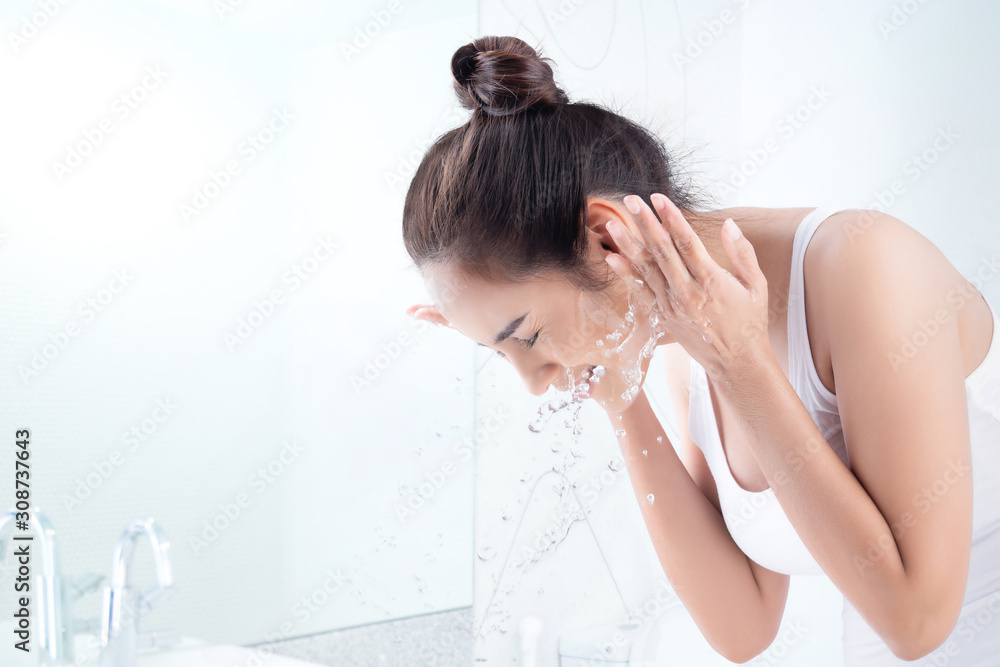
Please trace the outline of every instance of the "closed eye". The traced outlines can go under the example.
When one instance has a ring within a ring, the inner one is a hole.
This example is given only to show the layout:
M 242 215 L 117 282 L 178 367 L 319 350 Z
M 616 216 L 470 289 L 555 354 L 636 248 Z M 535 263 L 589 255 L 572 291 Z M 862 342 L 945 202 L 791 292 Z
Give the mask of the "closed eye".
M 535 332 L 531 338 L 526 340 L 522 339 L 515 339 L 518 343 L 527 349 L 531 349 L 537 340 L 540 333 L 540 330 Z M 496 355 L 502 357 L 507 357 L 500 350 L 496 351 Z M 486 345 L 477 342 L 477 345 L 484 347 L 488 347 Z
M 527 340 L 517 339 L 519 344 L 523 345 L 526 349 L 530 349 L 536 342 L 540 332 L 540 330 L 535 332 L 535 333 L 531 338 Z

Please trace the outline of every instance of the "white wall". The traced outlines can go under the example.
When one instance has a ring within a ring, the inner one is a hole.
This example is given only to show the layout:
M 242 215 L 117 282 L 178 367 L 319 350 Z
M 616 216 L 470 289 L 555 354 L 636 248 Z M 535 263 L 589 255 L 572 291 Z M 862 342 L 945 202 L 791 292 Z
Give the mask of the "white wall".
M 575 2 L 482 1 L 479 34 L 516 34 L 555 61 L 557 79 L 575 100 L 594 98 L 658 129 L 670 147 L 698 149 L 694 165 L 725 206 L 799 207 L 830 204 L 887 210 L 935 242 L 967 277 L 973 277 L 999 249 L 995 223 L 1000 197 L 996 182 L 999 53 L 993 40 L 1000 6 L 973 2 L 926 3 L 889 1 L 832 3 L 691 1 L 644 3 L 591 0 Z M 656 609 L 656 593 L 667 583 L 653 551 L 625 471 L 599 479 L 619 452 L 611 427 L 599 408 L 583 409 L 579 442 L 553 428 L 536 435 L 526 427 L 542 400 L 530 396 L 511 366 L 491 360 L 480 374 L 480 416 L 492 405 L 507 408 L 515 415 L 492 448 L 481 449 L 477 464 L 476 550 L 496 550 L 496 557 L 476 563 L 476 621 L 486 620 L 477 643 L 477 658 L 501 665 L 518 655 L 517 624 L 528 615 L 542 618 L 541 665 L 555 665 L 558 638 L 585 627 L 624 619 L 623 605 L 584 522 L 574 523 L 557 546 L 536 556 L 520 550 L 576 506 L 568 497 L 560 499 L 547 477 L 527 508 L 527 494 L 538 475 L 556 466 L 578 485 L 593 525 L 629 609 Z M 783 624 L 790 631 L 757 664 L 840 666 L 840 593 L 823 577 L 794 577 Z M 645 387 L 664 422 L 674 418 L 663 378 L 651 374 Z M 697 633 L 689 633 L 688 643 L 676 647 L 677 664 L 696 664 L 687 658 L 705 647 Z M 1000 303 L 999 281 L 987 280 L 980 287 L 993 304 Z M 949 128 L 958 137 L 935 155 L 934 140 Z M 513 554 L 498 585 L 504 555 L 513 544 Z M 928 165 L 918 169 L 912 157 L 926 152 Z M 516 542 L 513 534 L 522 513 L 526 517 Z M 893 202 L 884 194 L 898 181 Z M 701 52 L 684 50 L 701 39 Z M 663 368 L 659 352 L 650 367 Z M 554 442 L 564 443 L 560 453 L 550 451 Z M 677 54 L 690 56 L 682 67 Z M 785 116 L 798 113 L 795 125 Z
M 400 221 L 404 188 L 427 139 L 458 123 L 449 70 L 440 66 L 475 28 L 477 7 L 467 2 L 407 3 L 310 1 L 224 4 L 199 1 L 106 2 L 54 3 L 58 11 L 47 19 L 36 2 L 6 2 L 0 15 L 0 147 L 0 341 L 0 428 L 8 471 L 14 429 L 31 428 L 33 499 L 55 524 L 66 577 L 92 571 L 109 576 L 114 543 L 131 519 L 153 516 L 171 539 L 177 593 L 140 622 L 140 629 L 168 628 L 211 642 L 251 643 L 472 605 L 473 344 L 417 325 L 403 310 L 425 294 L 402 246 Z M 154 584 L 149 547 L 141 543 L 133 560 L 132 583 L 143 590 Z M 226 339 L 274 291 L 281 297 L 236 345 Z M 9 612 L 14 560 L 8 556 L 0 573 L 3 613 Z M 374 15 L 389 18 L 356 52 L 345 51 Z M 78 617 L 99 617 L 100 591 L 75 606 Z M 87 155 L 66 174 L 52 168 L 76 146 Z M 186 219 L 180 207 L 208 187 L 209 203 Z M 0 476 L 0 509 L 13 504 L 13 474 Z M 242 493 L 250 503 L 228 521 L 220 505 L 232 508 Z M 77 308 L 88 299 L 105 300 L 95 318 Z M 121 437 L 132 428 L 148 429 L 134 449 Z M 261 150 L 247 148 L 246 136 L 267 131 Z M 51 347 L 69 322 L 78 326 L 64 344 Z M 303 451 L 281 459 L 284 441 L 293 440 Z M 228 524 L 215 538 L 205 531 L 205 521 Z M 277 473 L 269 483 L 253 475 L 270 465 Z M 370 365 L 376 371 L 365 385 L 354 384 Z M 268 128 L 276 108 L 290 117 Z M 396 511 L 416 494 L 412 515 Z M 106 291 L 117 270 L 128 278 Z M 231 161 L 240 171 L 216 177 Z M 157 400 L 177 407 L 157 413 Z M 130 94 L 134 109 L 116 99 Z

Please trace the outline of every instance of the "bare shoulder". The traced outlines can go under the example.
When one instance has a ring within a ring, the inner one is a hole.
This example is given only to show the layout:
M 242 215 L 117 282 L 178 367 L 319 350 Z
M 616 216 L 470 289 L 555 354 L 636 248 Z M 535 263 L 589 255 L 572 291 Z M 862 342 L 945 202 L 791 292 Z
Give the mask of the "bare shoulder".
M 929 263 L 928 269 L 944 271 L 953 268 L 940 250 L 932 242 L 911 226 L 889 214 L 869 209 L 849 209 L 833 213 L 818 226 L 804 256 L 804 268 L 815 275 L 831 270 L 842 271 L 862 265 L 869 267 L 873 261 L 882 262 L 886 273 L 892 272 L 894 262 L 911 264 L 915 261 Z
M 835 337 L 854 338 L 857 332 L 844 330 L 842 312 L 855 300 L 874 294 L 873 287 L 886 281 L 908 283 L 907 297 L 914 300 L 930 296 L 944 306 L 949 299 L 948 290 L 965 280 L 938 247 L 914 228 L 893 215 L 869 209 L 849 209 L 832 214 L 817 227 L 803 257 L 803 264 L 808 330 L 818 374 L 829 390 L 836 392 L 831 355 Z

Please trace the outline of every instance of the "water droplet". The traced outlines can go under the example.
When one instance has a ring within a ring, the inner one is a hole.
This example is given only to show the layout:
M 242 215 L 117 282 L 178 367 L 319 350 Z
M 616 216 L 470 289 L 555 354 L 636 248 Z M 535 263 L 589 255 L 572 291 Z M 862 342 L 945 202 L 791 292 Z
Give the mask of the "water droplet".
M 538 590 L 538 593 L 539 595 L 544 594 L 544 588 L 540 587 Z
M 551 446 L 551 450 L 553 453 L 557 453 L 561 451 L 563 446 L 562 442 L 556 441 L 554 442 L 553 442 Z
M 644 456 L 646 456 L 648 455 L 648 451 L 647 450 L 643 450 L 642 452 Z
M 597 340 L 596 343 L 597 346 L 600 347 L 604 345 L 604 344 L 603 340 Z
M 613 459 L 608 463 L 608 467 L 611 471 L 615 472 L 619 472 L 621 469 L 621 465 L 619 459 Z
M 616 436 L 618 437 L 622 437 L 626 435 L 626 431 L 623 429 L 619 429 L 615 431 Z
M 656 440 L 658 441 L 656 442 L 662 443 L 662 436 L 657 436 Z
M 701 321 L 701 325 L 705 327 L 710 327 L 712 323 L 710 319 L 706 316 L 704 317 L 703 317 Z
M 488 561 L 496 555 L 496 551 L 493 547 L 485 546 L 479 550 L 478 554 L 478 558 L 483 561 Z
M 710 343 L 713 341 L 713 337 L 711 333 L 705 332 L 702 337 L 704 341 Z
M 620 413 L 617 414 L 617 418 L 620 422 L 623 419 L 623 415 Z
M 654 496 L 653 494 L 649 494 L 647 497 L 647 500 L 651 505 L 654 501 Z
M 529 481 L 532 477 L 533 476 L 531 472 L 529 471 L 525 471 L 520 477 L 520 481 L 525 482 Z

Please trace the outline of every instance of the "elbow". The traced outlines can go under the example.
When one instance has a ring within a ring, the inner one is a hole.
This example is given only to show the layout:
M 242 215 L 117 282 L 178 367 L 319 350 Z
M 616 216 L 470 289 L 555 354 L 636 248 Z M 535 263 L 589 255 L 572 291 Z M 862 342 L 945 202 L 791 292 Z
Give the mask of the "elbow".
M 738 635 L 734 633 L 727 636 L 725 642 L 712 643 L 712 648 L 720 655 L 732 663 L 741 664 L 747 663 L 763 653 L 776 639 L 778 632 L 778 627 L 764 631 L 749 632 Z
M 945 643 L 955 628 L 961 607 L 953 611 L 945 609 L 908 614 L 896 628 L 886 642 L 893 654 L 902 661 L 914 661 L 926 656 Z

